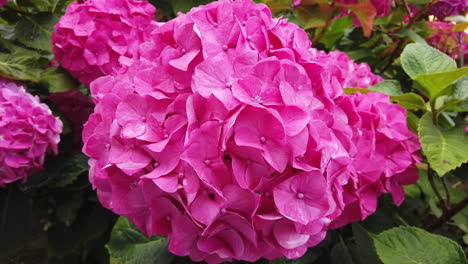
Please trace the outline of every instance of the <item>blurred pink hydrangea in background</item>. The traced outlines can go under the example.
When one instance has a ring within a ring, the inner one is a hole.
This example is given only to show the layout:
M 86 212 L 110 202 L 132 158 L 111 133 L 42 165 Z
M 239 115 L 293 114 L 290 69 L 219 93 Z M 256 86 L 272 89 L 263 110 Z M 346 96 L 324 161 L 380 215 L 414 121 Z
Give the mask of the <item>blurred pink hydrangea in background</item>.
M 87 0 L 82 3 L 79 1 L 69 4 L 66 13 L 55 27 L 52 39 L 54 47 L 53 51 L 56 60 L 74 76 L 86 85 L 96 78 L 116 72 L 124 72 L 136 54 L 137 48 L 146 38 L 146 33 L 150 33 L 152 28 L 156 27 L 156 22 L 154 21 L 155 9 L 151 4 L 146 1 L 129 0 L 125 1 L 117 0 Z
M 28 176 L 40 170 L 43 165 L 45 155 L 49 152 L 57 153 L 57 145 L 60 140 L 60 134 L 62 130 L 62 124 L 60 120 L 52 114 L 48 106 L 40 102 L 38 98 L 26 92 L 24 87 L 12 81 L 5 79 L 0 79 L 0 186 L 22 179 L 26 180 Z
M 468 0 L 439 0 L 432 4 L 427 14 L 429 15 L 433 15 L 438 19 L 442 21 L 444 20 L 444 18 L 449 16 L 456 15 L 462 15 L 466 12 L 468 11 Z
M 4 6 L 8 1 L 9 0 L 0 0 L 0 7 Z
M 107 66 L 116 65 L 114 61 L 103 60 L 105 66 L 95 64 L 93 60 L 79 61 L 81 66 L 71 70 L 76 75 L 87 74 L 98 78 L 89 84 L 96 106 L 83 131 L 84 153 L 90 157 L 90 179 L 103 205 L 117 214 L 126 216 L 147 235 L 157 234 L 169 236 L 169 251 L 179 255 L 189 255 L 195 262 L 204 260 L 210 263 L 237 260 L 255 261 L 261 257 L 272 259 L 281 257 L 298 258 L 309 248 L 323 240 L 327 231 L 367 217 L 376 210 L 378 196 L 390 192 L 396 204 L 400 205 L 404 198 L 403 185 L 414 183 L 419 176 L 415 164 L 419 159 L 417 137 L 406 127 L 406 112 L 402 107 L 390 103 L 388 96 L 376 93 L 345 95 L 343 87 L 370 87 L 383 79 L 372 73 L 368 65 L 354 63 L 342 52 L 326 53 L 313 49 L 306 33 L 295 25 L 280 18 L 273 18 L 267 6 L 247 0 L 221 0 L 192 10 L 164 24 L 153 26 L 132 28 L 134 36 L 144 36 L 134 46 L 125 44 L 127 55 L 118 57 L 127 67 L 107 71 Z M 92 34 L 126 35 L 127 26 L 116 26 L 114 19 L 124 16 L 126 21 L 132 21 L 133 14 L 141 17 L 141 11 L 109 16 L 109 11 L 128 2 L 123 0 L 105 1 L 107 10 L 100 7 L 102 0 L 72 4 L 58 26 L 54 37 L 57 58 L 67 69 L 84 51 L 82 43 L 73 39 L 90 40 Z M 116 52 L 107 41 L 98 41 L 104 46 L 94 51 L 97 57 Z M 93 30 L 71 29 L 78 19 L 91 25 Z M 98 17 L 88 15 L 97 9 L 101 10 Z M 61 52 L 68 47 L 77 52 Z M 142 0 L 140 6 L 150 5 Z M 65 45 L 61 37 L 71 43 Z
M 430 28 L 432 32 L 431 36 L 427 40 L 428 44 L 434 47 L 447 54 L 451 57 L 456 60 L 460 57 L 462 47 L 463 50 L 465 61 L 468 61 L 468 44 L 465 40 L 466 32 L 453 32 L 452 29 L 454 24 L 450 22 L 434 21 L 429 21 L 428 23 Z

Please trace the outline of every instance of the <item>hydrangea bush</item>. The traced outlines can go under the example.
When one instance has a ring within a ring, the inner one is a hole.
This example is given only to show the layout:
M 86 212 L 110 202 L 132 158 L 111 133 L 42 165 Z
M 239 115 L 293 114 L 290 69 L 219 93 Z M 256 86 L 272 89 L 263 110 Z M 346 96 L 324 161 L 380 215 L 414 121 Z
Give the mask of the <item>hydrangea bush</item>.
M 19 180 L 26 181 L 27 177 L 36 172 L 42 169 L 45 157 L 48 152 L 52 152 L 57 154 L 57 146 L 60 140 L 60 134 L 62 130 L 62 124 L 58 117 L 54 116 L 48 106 L 40 102 L 39 98 L 28 93 L 23 86 L 10 80 L 0 78 L 0 186 Z
M 237 260 L 255 261 L 261 257 L 272 259 L 280 257 L 296 258 L 325 238 L 327 229 L 339 227 L 365 218 L 376 210 L 377 197 L 389 191 L 398 205 L 405 199 L 402 186 L 416 182 L 418 173 L 414 163 L 419 160 L 417 137 L 406 127 L 406 111 L 400 106 L 391 104 L 388 96 L 376 93 L 344 95 L 343 87 L 369 87 L 383 80 L 370 72 L 368 65 L 354 63 L 342 52 L 326 53 L 313 49 L 304 31 L 285 20 L 273 18 L 265 5 L 255 4 L 249 0 L 233 1 L 226 0 L 199 7 L 168 22 L 151 32 L 151 40 L 139 46 L 141 57 L 125 73 L 101 77 L 91 83 L 91 92 L 97 105 L 83 132 L 84 151 L 91 159 L 90 178 L 104 206 L 134 222 L 146 234 L 168 235 L 170 251 L 178 255 L 189 255 L 195 261 L 205 260 L 210 263 Z

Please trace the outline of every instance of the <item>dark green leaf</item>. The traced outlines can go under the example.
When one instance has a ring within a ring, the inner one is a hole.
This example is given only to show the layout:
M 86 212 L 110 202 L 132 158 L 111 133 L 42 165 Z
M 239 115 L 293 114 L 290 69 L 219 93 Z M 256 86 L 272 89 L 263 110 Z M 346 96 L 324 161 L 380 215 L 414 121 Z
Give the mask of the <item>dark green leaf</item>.
M 21 19 L 16 26 L 15 31 L 15 35 L 17 40 L 26 46 L 32 48 L 49 52 L 52 52 L 51 37 L 54 25 L 58 22 L 59 16 L 49 13 L 40 13 L 37 15 L 32 16 L 26 15 Z
M 120 217 L 113 229 L 109 243 L 107 245 L 111 258 L 111 263 L 128 264 L 167 264 L 171 263 L 174 256 L 167 249 L 167 240 L 163 237 L 158 237 L 148 238 L 141 234 L 137 228 L 124 217 Z
M 400 227 L 393 228 L 373 237 L 377 253 L 384 264 L 466 264 L 467 262 L 462 248 L 455 242 L 447 238 L 433 234 L 421 229 L 413 227 Z
M 374 247 L 372 238 L 369 234 L 366 229 L 364 229 L 361 225 L 357 223 L 353 223 L 352 225 L 353 237 L 356 243 L 356 252 L 355 256 L 360 264 L 380 264 L 381 262 L 377 256 L 376 251 Z

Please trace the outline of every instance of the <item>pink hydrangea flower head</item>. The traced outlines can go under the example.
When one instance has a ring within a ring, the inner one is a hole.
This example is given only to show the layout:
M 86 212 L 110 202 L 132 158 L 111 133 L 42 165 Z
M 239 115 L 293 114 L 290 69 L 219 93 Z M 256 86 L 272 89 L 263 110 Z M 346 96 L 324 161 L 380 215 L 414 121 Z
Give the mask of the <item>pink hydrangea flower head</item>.
M 126 0 L 88 0 L 74 2 L 68 6 L 67 10 L 55 27 L 55 31 L 52 36 L 53 52 L 56 60 L 74 76 L 80 80 L 83 84 L 88 85 L 93 80 L 101 76 L 125 71 L 129 62 L 137 56 L 136 52 L 137 48 L 157 25 L 154 19 L 155 8 L 148 1 Z
M 406 113 L 403 108 L 390 103 L 388 96 L 376 93 L 345 95 L 343 87 L 368 87 L 382 81 L 381 77 L 374 75 L 367 64 L 357 64 L 340 52 L 326 53 L 313 49 L 304 31 L 283 19 L 273 18 L 265 5 L 246 0 L 221 0 L 192 10 L 150 31 L 148 40 L 137 47 L 138 56 L 123 73 L 100 77 L 91 83 L 91 93 L 97 106 L 83 129 L 84 153 L 90 157 L 90 179 L 103 205 L 118 214 L 126 216 L 147 235 L 156 234 L 169 236 L 169 251 L 179 255 L 188 255 L 195 261 L 214 263 L 236 260 L 254 261 L 260 258 L 297 258 L 324 239 L 328 229 L 363 219 L 376 210 L 377 198 L 384 193 L 391 193 L 398 205 L 404 199 L 402 185 L 411 184 L 417 179 L 414 163 L 419 161 L 417 137 L 406 127 Z M 383 164 L 376 169 L 368 164 Z
M 442 21 L 444 20 L 444 18 L 449 16 L 456 15 L 463 15 L 467 10 L 468 12 L 468 2 L 465 0 L 440 0 L 431 5 L 431 6 L 428 12 L 429 15 L 433 15 L 438 19 Z
M 465 40 L 466 32 L 453 32 L 452 29 L 454 24 L 450 22 L 436 21 L 429 21 L 429 26 L 432 32 L 432 33 L 427 40 L 428 44 L 430 44 L 451 57 L 456 60 L 461 56 L 462 47 L 464 52 L 464 58 L 468 60 L 468 44 Z
M 0 0 L 0 7 L 1 7 L 7 4 L 8 0 Z
M 24 87 L 12 81 L 5 79 L 0 79 L 0 186 L 22 179 L 26 180 L 28 176 L 40 170 L 44 162 L 45 155 L 50 152 L 57 153 L 57 145 L 60 139 L 60 134 L 62 130 L 62 123 L 57 117 L 53 116 L 47 105 L 40 103 L 39 98 L 27 93 Z

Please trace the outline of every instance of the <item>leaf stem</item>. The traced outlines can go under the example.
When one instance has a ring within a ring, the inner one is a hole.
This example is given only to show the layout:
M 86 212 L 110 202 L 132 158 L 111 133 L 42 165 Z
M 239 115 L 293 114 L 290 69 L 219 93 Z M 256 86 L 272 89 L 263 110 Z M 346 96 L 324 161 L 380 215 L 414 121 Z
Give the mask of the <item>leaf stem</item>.
M 452 208 L 443 213 L 443 215 L 428 225 L 427 225 L 425 229 L 429 231 L 431 231 L 435 229 L 450 219 L 459 212 L 463 210 L 467 205 L 468 207 L 468 197 L 467 197 L 461 201 L 453 206 Z
M 446 194 L 446 206 L 447 208 L 451 208 L 451 197 L 449 189 L 445 180 L 445 178 L 443 178 L 441 179 L 443 184 L 444 190 Z
M 442 208 L 444 213 L 448 212 L 447 211 L 447 208 L 445 202 L 442 197 L 439 191 L 438 190 L 436 185 L 434 181 L 434 177 L 433 174 L 434 172 L 430 166 L 430 164 L 429 163 L 427 173 L 428 177 L 431 187 L 433 190 L 439 201 L 440 205 Z

